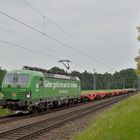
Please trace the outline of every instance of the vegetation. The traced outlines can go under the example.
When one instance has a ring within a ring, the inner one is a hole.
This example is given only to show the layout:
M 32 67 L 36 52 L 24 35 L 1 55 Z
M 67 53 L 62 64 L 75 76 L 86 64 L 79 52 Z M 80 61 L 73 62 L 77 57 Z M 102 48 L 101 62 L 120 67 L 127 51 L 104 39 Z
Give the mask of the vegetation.
M 6 70 L 2 70 L 0 67 L 0 100 L 1 98 L 1 87 L 3 78 L 6 73 Z M 0 116 L 1 116 L 9 114 L 8 110 L 4 109 L 1 109 L 0 107 Z
M 47 72 L 59 74 L 67 74 L 64 69 L 62 69 L 58 67 L 54 67 L 52 68 Z
M 137 30 L 140 34 L 140 25 L 138 27 L 137 25 Z M 137 39 L 140 41 L 140 35 L 138 35 Z
M 10 112 L 6 109 L 2 109 L 0 106 L 0 116 L 2 116 L 10 114 Z M 1 91 L 0 93 L 0 100 L 1 98 Z
M 137 67 L 136 71 L 137 75 L 140 75 L 140 51 L 139 49 L 139 54 L 135 59 Z
M 123 70 L 119 72 L 115 72 L 114 74 L 107 73 L 101 74 L 96 73 L 96 89 L 122 89 L 123 87 L 123 82 L 125 82 L 124 85 L 125 88 L 131 88 L 135 86 L 135 82 L 137 81 L 136 73 L 135 75 L 134 69 L 125 69 L 127 70 Z M 93 89 L 93 79 L 94 75 L 85 71 L 84 73 L 81 73 L 80 80 L 81 78 L 82 89 L 87 89 L 85 90 Z M 73 75 L 73 72 L 72 73 Z
M 122 101 L 111 108 L 105 111 L 99 115 L 97 115 L 95 120 L 89 124 L 92 124 L 85 130 L 74 137 L 75 140 L 113 140 L 139 140 L 140 136 L 140 126 L 139 128 L 140 120 L 140 98 L 140 94 L 133 96 L 123 101 Z
M 1 91 L 1 86 L 3 78 L 6 73 L 6 70 L 2 70 L 0 67 L 0 93 Z
M 125 88 L 135 88 L 137 85 L 137 78 L 135 70 L 131 68 L 123 70 L 119 71 L 121 72 L 116 72 L 113 74 L 107 73 L 101 74 L 97 73 L 95 74 L 96 78 L 96 89 L 122 89 L 124 85 Z M 86 71 L 85 71 L 81 73 L 77 71 L 73 71 L 68 75 L 80 77 L 82 90 L 93 90 L 93 80 L 94 74 L 90 73 Z M 61 73 L 65 74 L 64 70 L 56 67 L 55 67 L 50 70 L 51 71 L 53 71 L 55 73 Z
M 0 108 L 0 116 L 4 116 L 10 114 L 7 109 L 4 109 Z

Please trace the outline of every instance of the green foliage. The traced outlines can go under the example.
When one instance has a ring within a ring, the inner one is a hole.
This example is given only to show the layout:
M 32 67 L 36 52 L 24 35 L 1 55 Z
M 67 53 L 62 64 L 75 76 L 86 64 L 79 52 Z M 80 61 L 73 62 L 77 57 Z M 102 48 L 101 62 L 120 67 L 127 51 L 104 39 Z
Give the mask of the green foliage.
M 0 116 L 4 116 L 10 114 L 10 112 L 6 109 L 4 109 L 0 108 Z
M 4 70 L 0 69 L 0 90 L 1 92 L 1 87 L 3 78 L 6 73 L 6 70 Z
M 96 89 L 122 89 L 123 87 L 123 81 L 124 83 L 125 88 L 134 88 L 134 87 L 137 82 L 137 77 L 135 72 L 134 69 L 130 68 L 131 69 L 122 70 L 119 72 L 115 72 L 114 74 L 106 73 L 102 74 L 96 73 Z M 81 81 L 81 84 L 82 90 L 89 90 L 93 89 L 93 79 L 94 75 L 91 73 L 89 73 L 86 71 L 82 73 L 81 73 L 77 71 L 72 71 L 70 74 L 70 75 L 79 77 Z
M 61 74 L 66 74 L 65 70 L 58 67 L 54 67 L 49 70 L 50 73 Z
M 140 42 L 140 36 L 139 36 L 137 38 Z
M 126 70 L 121 70 L 120 72 L 120 76 L 124 78 L 126 82 L 125 85 L 126 88 L 130 88 L 134 86 L 134 81 L 136 81 L 137 77 L 135 73 L 134 69 L 128 69 Z
M 140 25 L 136 27 L 138 32 L 140 33 Z M 140 41 L 140 35 L 138 35 L 137 39 Z
M 140 95 L 138 94 L 123 101 L 117 104 L 111 108 L 96 116 L 96 119 L 91 121 L 90 123 L 91 125 L 85 130 L 73 138 L 76 140 L 139 140 L 140 138 L 140 126 L 139 128 L 140 120 L 140 99 Z
M 136 63 L 137 67 L 136 72 L 139 76 L 140 74 L 140 49 L 139 51 L 139 55 L 134 59 Z

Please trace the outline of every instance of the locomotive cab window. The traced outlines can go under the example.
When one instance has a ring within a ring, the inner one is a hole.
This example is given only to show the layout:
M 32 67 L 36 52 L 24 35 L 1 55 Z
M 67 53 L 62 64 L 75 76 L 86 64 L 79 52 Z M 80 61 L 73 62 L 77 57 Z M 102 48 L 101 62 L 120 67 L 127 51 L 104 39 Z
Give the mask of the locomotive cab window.
M 21 85 L 26 85 L 28 80 L 28 75 L 18 74 L 9 74 L 5 76 L 4 83 L 7 85 L 14 85 L 12 84 Z

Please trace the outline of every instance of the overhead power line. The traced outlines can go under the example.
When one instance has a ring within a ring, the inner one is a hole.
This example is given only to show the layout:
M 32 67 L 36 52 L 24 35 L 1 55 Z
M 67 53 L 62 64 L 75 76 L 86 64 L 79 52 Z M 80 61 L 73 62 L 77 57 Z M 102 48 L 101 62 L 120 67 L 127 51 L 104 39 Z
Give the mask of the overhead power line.
M 40 15 L 42 16 L 43 20 L 43 29 L 45 35 L 46 33 L 45 26 L 45 22 L 46 16 L 45 16 L 36 8 L 29 3 L 25 0 L 22 0 L 24 3 L 30 7 Z
M 44 33 L 37 29 L 19 20 L 1 11 L 0 10 L 0 14 L 1 14 L 19 23 L 37 32 L 44 35 Z
M 97 59 L 90 56 L 79 50 L 74 48 L 69 45 L 62 42 L 63 41 L 58 40 L 55 38 L 47 34 L 45 34 L 39 30 L 27 24 L 26 24 L 23 22 L 17 19 L 12 17 L 5 13 L 0 11 L 0 15 L 1 14 L 19 23 L 31 29 L 32 30 L 33 30 L 41 34 L 42 35 L 43 35 L 48 38 L 55 41 L 56 42 L 60 44 L 64 47 L 71 49 L 74 51 L 76 51 L 76 52 L 85 56 L 92 60 L 96 61 L 94 62 L 98 62 L 98 63 L 103 65 L 107 67 L 111 67 L 110 66 L 104 63 L 97 60 Z
M 51 57 L 52 58 L 57 60 L 61 58 L 56 57 L 46 53 L 39 52 L 33 49 L 28 48 L 18 45 L 14 43 L 3 40 L 0 39 L 0 43 L 1 41 L 2 43 L 10 45 L 14 47 L 26 50 L 40 55 L 47 56 Z
M 19 49 L 23 49 L 27 51 L 31 51 L 30 52 L 38 54 L 46 57 L 47 56 L 48 56 L 56 60 L 59 60 L 60 58 L 53 56 L 49 54 L 36 51 L 36 50 L 24 47 L 11 42 L 3 40 L 0 39 L 0 43 L 1 41 L 2 43 L 7 44 L 14 47 Z M 75 63 L 73 63 L 73 65 L 81 67 L 79 64 Z M 0 47 L 1 47 L 1 46 L 0 45 Z
M 73 35 L 61 27 L 61 26 L 57 24 L 52 20 L 48 17 L 35 7 L 25 0 L 21 0 L 30 7 L 40 15 L 48 19 L 49 23 L 50 22 L 62 31 L 64 32 L 69 36 L 75 40 L 79 42 L 83 45 L 86 46 L 83 44 L 84 43 L 74 37 Z
M 43 46 L 41 47 L 46 48 L 51 51 L 58 54 L 58 53 L 59 52 L 54 49 L 47 47 L 47 46 L 32 40 L 19 34 L 14 32 L 10 30 L 0 26 L 0 29 L 9 33 L 13 35 L 23 39 L 36 45 Z M 60 52 L 61 54 L 66 56 L 64 53 Z
M 85 44 L 76 38 L 70 33 L 64 29 L 59 25 L 57 24 L 47 16 L 44 14 L 39 10 L 35 7 L 25 0 L 22 0 L 22 1 L 35 11 L 40 15 L 44 17 L 42 18 L 45 18 L 51 23 L 59 29 L 65 33 L 69 36 L 76 41 L 80 42 L 84 47 L 88 47 L 86 46 L 85 45 Z
M 26 24 L 23 22 L 17 19 L 12 17 L 7 14 L 5 14 L 5 13 L 0 11 L 0 15 L 1 14 L 19 23 L 37 32 L 44 35 L 44 34 L 44 33 L 33 27 L 27 24 Z M 46 33 L 45 36 L 46 36 L 52 40 L 53 40 L 64 46 L 68 48 L 70 48 L 78 52 L 81 52 L 76 49 L 62 42 L 47 34 Z
M 88 49 L 92 51 L 92 52 L 94 51 L 90 48 L 84 43 L 79 39 L 71 34 L 71 33 L 66 30 L 56 23 L 45 14 L 44 14 L 39 10 L 35 7 L 25 0 L 22 0 L 22 1 L 36 12 L 40 15 L 43 16 L 44 20 L 46 18 L 48 21 L 60 30 L 65 33 L 74 40 L 79 43 L 85 48 L 83 49 Z M 94 54 L 96 54 L 97 55 L 101 58 L 98 54 L 94 52 Z M 44 27 L 44 31 L 45 33 L 45 29 Z M 45 20 L 44 21 L 45 23 Z
M 23 2 L 36 11 L 39 15 L 44 16 L 44 14 L 38 10 L 38 9 L 33 6 L 28 2 L 26 0 L 22 0 Z
M 0 26 L 0 29 L 9 33 L 13 35 L 23 39 L 36 45 L 38 45 L 44 48 L 46 48 L 52 52 L 56 53 L 57 54 L 58 54 L 58 51 L 57 51 L 54 49 L 47 47 L 47 46 L 32 40 L 19 34 L 9 30 Z M 62 51 L 60 52 L 59 53 L 60 54 L 61 54 L 67 58 L 68 56 L 64 53 Z M 79 66 L 80 66 L 80 65 L 76 63 L 72 63 Z M 79 62 L 81 60 L 75 59 Z

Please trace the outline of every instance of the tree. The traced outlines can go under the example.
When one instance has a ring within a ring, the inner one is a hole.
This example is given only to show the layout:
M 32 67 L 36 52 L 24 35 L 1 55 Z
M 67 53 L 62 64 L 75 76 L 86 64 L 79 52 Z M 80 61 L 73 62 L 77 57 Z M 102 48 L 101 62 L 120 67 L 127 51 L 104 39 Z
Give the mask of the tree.
M 96 89 L 122 89 L 123 87 L 128 88 L 133 88 L 137 83 L 137 77 L 134 69 L 130 68 L 128 69 L 124 69 L 118 72 L 116 72 L 113 74 L 107 73 L 107 72 L 103 74 L 97 73 L 96 74 Z M 93 88 L 93 80 L 94 74 L 86 71 L 86 70 L 82 73 L 78 71 L 73 71 L 70 73 L 68 74 L 71 76 L 79 77 L 79 78 L 81 82 L 81 89 L 84 90 L 92 90 Z M 66 74 L 66 72 L 62 69 L 57 67 L 53 67 L 51 70 L 51 72 L 56 73 Z
M 139 49 L 139 54 L 135 59 L 137 67 L 136 73 L 139 75 L 140 75 L 140 51 Z
M 0 90 L 1 92 L 1 88 L 3 77 L 5 76 L 6 72 L 6 70 L 4 70 L 0 69 Z
M 134 69 L 130 68 L 129 69 L 123 70 L 120 71 L 120 75 L 123 79 L 122 78 L 122 82 L 124 78 L 125 81 L 125 88 L 130 88 L 134 87 L 135 82 L 136 84 L 137 77 L 135 72 Z
M 66 74 L 65 70 L 58 67 L 54 67 L 49 70 L 50 73 L 61 74 Z
M 103 82 L 104 86 L 104 89 L 110 89 L 111 87 L 112 75 L 109 73 L 105 73 L 103 74 L 103 78 L 104 84 Z
M 135 71 L 137 75 L 138 81 L 137 83 L 139 85 L 137 86 L 139 90 L 140 88 L 140 51 L 139 49 L 139 54 L 135 59 L 137 67 L 137 69 Z M 140 36 L 139 35 L 139 37 L 140 37 Z M 140 39 L 139 38 L 139 40 L 140 40 Z
M 140 25 L 136 27 L 138 32 L 140 33 Z M 138 35 L 137 39 L 140 41 L 140 35 Z

